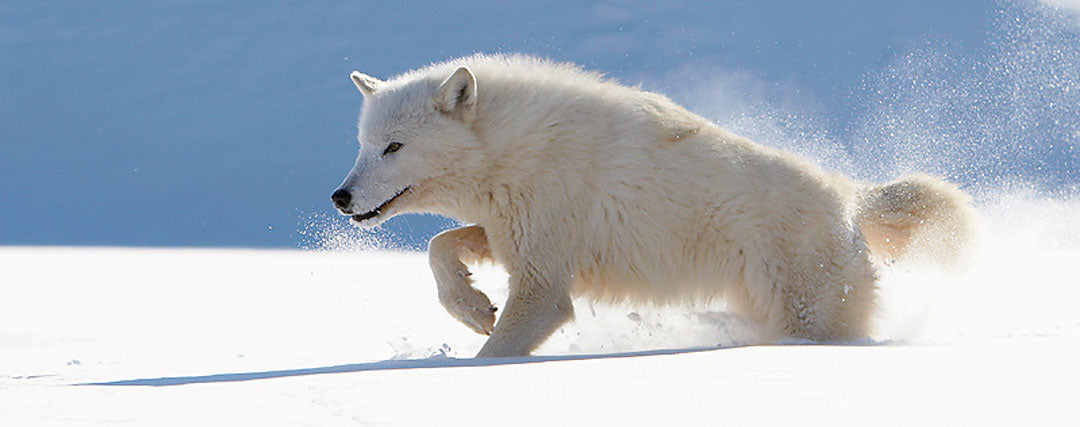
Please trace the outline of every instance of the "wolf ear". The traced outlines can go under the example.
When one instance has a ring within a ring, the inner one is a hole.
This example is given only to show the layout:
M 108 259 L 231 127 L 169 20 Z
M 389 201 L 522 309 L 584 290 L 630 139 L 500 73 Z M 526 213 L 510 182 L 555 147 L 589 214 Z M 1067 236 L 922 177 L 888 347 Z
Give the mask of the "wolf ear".
M 455 116 L 466 121 L 470 120 L 476 103 L 477 85 L 473 74 L 467 67 L 460 67 L 440 85 L 433 97 L 436 108 L 444 113 Z
M 350 75 L 351 79 L 361 93 L 366 97 L 372 96 L 383 82 L 378 79 L 356 71 L 353 71 Z

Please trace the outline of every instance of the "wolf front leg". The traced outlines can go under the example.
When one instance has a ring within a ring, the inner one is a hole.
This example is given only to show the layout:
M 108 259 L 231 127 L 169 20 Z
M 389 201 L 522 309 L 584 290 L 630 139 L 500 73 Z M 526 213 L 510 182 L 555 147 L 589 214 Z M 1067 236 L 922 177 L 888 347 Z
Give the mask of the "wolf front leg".
M 504 311 L 491 336 L 476 357 L 506 357 L 527 355 L 546 340 L 558 327 L 573 318 L 573 307 L 569 292 L 569 281 L 545 278 L 534 271 L 528 273 L 512 275 L 510 283 L 510 294 Z
M 445 231 L 434 237 L 429 244 L 429 262 L 435 277 L 440 302 L 452 316 L 479 334 L 491 335 L 495 320 L 495 308 L 486 295 L 472 286 L 471 273 L 464 263 L 474 263 L 491 259 L 491 252 L 484 229 L 475 225 Z

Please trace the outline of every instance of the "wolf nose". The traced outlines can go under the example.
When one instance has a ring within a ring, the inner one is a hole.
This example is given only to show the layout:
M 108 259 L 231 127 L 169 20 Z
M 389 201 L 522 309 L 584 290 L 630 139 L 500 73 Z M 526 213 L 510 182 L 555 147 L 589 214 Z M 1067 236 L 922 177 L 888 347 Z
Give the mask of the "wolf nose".
M 345 210 L 349 205 L 351 201 L 351 194 L 348 190 L 342 189 L 338 189 L 332 194 L 331 198 L 334 204 L 338 209 Z

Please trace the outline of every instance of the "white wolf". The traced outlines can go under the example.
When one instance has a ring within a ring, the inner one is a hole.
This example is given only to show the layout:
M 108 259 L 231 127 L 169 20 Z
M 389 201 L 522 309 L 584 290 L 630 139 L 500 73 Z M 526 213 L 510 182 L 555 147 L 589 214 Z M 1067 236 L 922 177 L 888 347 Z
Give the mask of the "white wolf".
M 821 341 L 840 341 L 866 337 L 874 304 L 876 276 L 872 256 L 893 258 L 915 251 L 944 260 L 959 258 L 971 229 L 969 198 L 952 185 L 925 175 L 908 176 L 885 186 L 872 186 L 822 171 L 795 156 L 741 138 L 680 107 L 662 95 L 627 87 L 576 66 L 525 56 L 477 55 L 428 66 L 385 81 L 354 71 L 350 77 L 366 99 L 359 120 L 360 151 L 356 163 L 332 198 L 339 210 L 361 226 L 374 226 L 401 212 L 441 213 L 473 225 L 443 232 L 430 241 L 429 255 L 441 302 L 450 314 L 477 332 L 491 335 L 477 357 L 527 355 L 573 316 L 572 298 L 581 295 L 608 300 L 656 303 L 722 298 L 731 310 L 761 322 L 774 338 L 795 337 Z M 497 324 L 489 297 L 472 287 L 467 263 L 493 259 L 510 273 L 510 294 Z

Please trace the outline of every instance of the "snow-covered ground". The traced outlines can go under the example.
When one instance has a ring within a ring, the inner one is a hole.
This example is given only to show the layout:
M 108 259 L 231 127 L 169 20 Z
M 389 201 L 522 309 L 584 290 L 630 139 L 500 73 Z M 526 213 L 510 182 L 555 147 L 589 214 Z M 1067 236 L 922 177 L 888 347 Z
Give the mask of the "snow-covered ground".
M 451 319 L 438 304 L 424 254 L 403 252 L 301 251 L 180 249 L 0 248 L 0 282 L 5 285 L 0 321 L 0 425 L 422 425 L 630 425 L 823 423 L 906 425 L 986 424 L 1063 425 L 1072 422 L 1080 341 L 1080 313 L 1074 308 L 1080 292 L 1074 272 L 1080 249 L 1080 201 L 1014 194 L 982 202 L 985 225 L 981 255 L 968 275 L 950 280 L 925 268 L 901 264 L 884 267 L 880 331 L 871 341 L 841 346 L 807 345 L 754 345 L 753 326 L 723 314 L 721 306 L 659 308 L 598 305 L 577 301 L 577 321 L 561 330 L 534 357 L 504 360 L 471 360 L 484 340 Z M 505 298 L 504 273 L 494 266 L 478 269 L 479 285 L 499 303 Z

